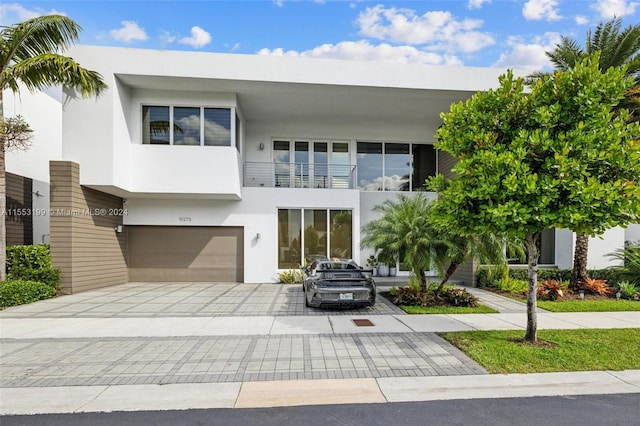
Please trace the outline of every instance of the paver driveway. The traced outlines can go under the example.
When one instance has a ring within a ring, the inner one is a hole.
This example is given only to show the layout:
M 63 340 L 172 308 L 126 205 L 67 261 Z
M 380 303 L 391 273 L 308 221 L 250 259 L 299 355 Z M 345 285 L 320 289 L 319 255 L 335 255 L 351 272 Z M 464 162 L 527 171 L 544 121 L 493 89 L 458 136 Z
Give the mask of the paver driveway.
M 77 317 L 177 317 L 196 316 L 200 317 L 237 316 L 345 315 L 362 314 L 371 315 L 401 315 L 405 313 L 382 297 L 378 297 L 376 305 L 372 308 L 341 310 L 332 310 L 308 308 L 304 305 L 303 291 L 301 285 L 225 283 L 128 283 L 120 285 L 55 298 L 27 305 L 10 308 L 0 312 L 0 317 L 9 318 L 27 317 L 32 318 Z

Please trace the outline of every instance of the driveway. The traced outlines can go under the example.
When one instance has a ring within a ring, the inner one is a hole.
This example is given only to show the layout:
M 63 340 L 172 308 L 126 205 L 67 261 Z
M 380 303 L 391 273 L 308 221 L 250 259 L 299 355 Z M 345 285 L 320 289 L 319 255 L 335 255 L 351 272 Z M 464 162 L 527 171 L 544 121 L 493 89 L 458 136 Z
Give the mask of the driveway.
M 358 314 L 375 315 L 401 315 L 405 313 L 384 298 L 379 296 L 375 307 L 347 310 L 332 310 L 309 308 L 305 306 L 301 285 L 283 284 L 206 283 L 129 283 L 55 298 L 27 305 L 10 308 L 0 312 L 0 317 L 4 318 L 109 317 L 191 317 L 245 316 L 350 315 Z

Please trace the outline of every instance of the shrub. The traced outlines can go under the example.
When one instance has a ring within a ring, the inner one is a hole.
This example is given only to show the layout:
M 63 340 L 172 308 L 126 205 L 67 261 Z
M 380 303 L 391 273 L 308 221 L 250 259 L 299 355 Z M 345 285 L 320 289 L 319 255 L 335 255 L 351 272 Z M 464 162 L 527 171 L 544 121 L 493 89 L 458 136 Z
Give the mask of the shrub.
M 560 281 L 569 281 L 571 277 L 571 269 L 541 268 L 538 271 L 538 281 L 550 279 Z M 491 272 L 490 267 L 480 267 L 477 272 L 477 283 L 478 287 L 486 287 L 493 286 L 497 287 L 494 283 L 501 278 L 501 277 Z M 509 268 L 508 277 L 517 280 L 524 281 L 528 281 L 527 269 L 523 268 Z M 594 273 L 599 273 L 607 270 L 600 270 Z M 603 272 L 604 275 L 609 272 Z M 587 271 L 592 273 L 595 271 Z
M 582 288 L 586 291 L 593 294 L 604 296 L 609 296 L 611 288 L 606 284 L 606 280 L 602 280 L 587 278 L 584 283 Z
M 633 284 L 626 281 L 618 282 L 618 290 L 620 293 L 621 298 L 625 299 L 634 300 L 640 298 L 640 288 Z
M 55 296 L 56 290 L 50 286 L 40 282 L 21 280 L 8 280 L 0 283 L 0 308 L 30 303 L 40 300 L 46 299 Z
M 503 291 L 508 292 L 521 294 L 527 292 L 528 284 L 526 280 L 516 279 L 509 277 L 510 278 L 502 279 L 498 280 L 493 283 L 493 286 Z
M 20 246 L 8 246 L 6 251 L 7 255 L 7 278 L 10 280 L 35 281 L 44 283 L 55 289 L 59 289 L 60 279 L 60 271 L 52 266 L 49 247 L 48 245 L 22 245 Z
M 466 289 L 454 288 L 445 288 L 439 296 L 445 298 L 446 302 L 450 305 L 457 306 L 461 306 L 474 307 L 478 306 L 478 298 L 469 293 Z
M 621 281 L 627 281 L 637 286 L 640 286 L 640 243 L 634 244 L 627 243 L 623 249 L 619 249 L 608 256 L 625 262 L 623 266 L 609 268 L 609 270 L 615 278 Z
M 303 279 L 303 275 L 301 271 L 296 269 L 282 271 L 278 273 L 279 282 L 287 284 L 298 283 L 302 283 Z
M 564 281 L 550 280 L 543 280 L 538 283 L 537 291 L 537 295 L 540 299 L 545 300 L 556 300 L 563 297 L 567 292 L 568 286 L 568 282 Z

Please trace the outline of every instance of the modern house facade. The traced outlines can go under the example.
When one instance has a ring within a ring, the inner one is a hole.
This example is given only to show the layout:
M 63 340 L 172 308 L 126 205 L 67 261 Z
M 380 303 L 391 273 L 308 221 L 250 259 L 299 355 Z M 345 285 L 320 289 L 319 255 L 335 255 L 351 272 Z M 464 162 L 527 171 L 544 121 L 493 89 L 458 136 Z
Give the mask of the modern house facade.
M 454 159 L 434 149 L 434 135 L 440 123 L 440 113 L 479 90 L 495 87 L 502 70 L 265 56 L 200 53 L 78 46 L 69 53 L 83 66 L 101 72 L 110 88 L 98 99 L 78 99 L 74 93 L 65 92 L 61 111 L 61 150 L 50 158 L 50 242 L 55 264 L 61 268 L 65 290 L 72 292 L 130 281 L 210 281 L 275 282 L 278 270 L 296 268 L 309 256 L 347 257 L 363 263 L 371 252 L 360 249 L 360 228 L 376 217 L 371 208 L 399 194 L 420 191 L 426 178 L 437 173 L 450 174 Z M 544 262 L 570 267 L 573 235 L 568 231 L 550 232 L 543 243 Z M 620 228 L 606 233 L 606 243 L 593 242 L 592 253 L 623 245 L 626 231 Z M 460 271 L 459 279 L 473 283 L 470 266 Z

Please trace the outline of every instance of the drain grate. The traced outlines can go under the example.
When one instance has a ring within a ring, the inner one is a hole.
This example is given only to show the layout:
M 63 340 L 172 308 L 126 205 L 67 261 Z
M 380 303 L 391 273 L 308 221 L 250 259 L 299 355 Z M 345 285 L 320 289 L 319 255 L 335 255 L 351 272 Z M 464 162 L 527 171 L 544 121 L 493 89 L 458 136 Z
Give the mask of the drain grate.
M 359 327 L 367 327 L 374 326 L 374 325 L 370 320 L 366 319 L 354 319 L 352 320 L 355 325 Z

